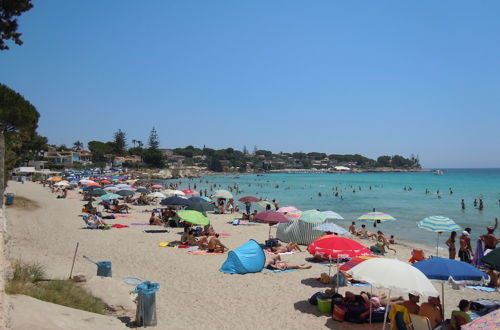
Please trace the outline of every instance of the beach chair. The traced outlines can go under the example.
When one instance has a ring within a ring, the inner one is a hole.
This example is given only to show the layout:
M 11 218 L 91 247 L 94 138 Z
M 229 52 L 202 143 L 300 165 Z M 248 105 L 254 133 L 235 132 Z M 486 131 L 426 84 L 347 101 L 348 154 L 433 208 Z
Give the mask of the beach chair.
M 427 317 L 414 314 L 409 314 L 411 324 L 413 328 L 413 330 L 432 330 L 432 328 L 429 320 Z
M 388 317 L 390 321 L 391 325 L 391 330 L 407 330 L 411 329 L 411 323 L 408 310 L 406 307 L 398 304 L 394 304 L 390 306 L 390 311 Z

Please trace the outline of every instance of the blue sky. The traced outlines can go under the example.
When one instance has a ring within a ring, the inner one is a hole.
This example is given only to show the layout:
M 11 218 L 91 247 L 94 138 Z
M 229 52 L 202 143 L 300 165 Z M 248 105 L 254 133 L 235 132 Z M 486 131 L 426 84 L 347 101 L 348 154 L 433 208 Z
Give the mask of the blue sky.
M 71 145 L 75 141 L 110 140 L 119 127 L 126 132 L 128 140 L 137 139 L 146 141 L 152 126 L 157 127 L 162 147 L 199 146 L 242 149 L 243 145 L 284 152 L 358 153 L 371 157 L 387 154 L 418 154 L 426 167 L 500 167 L 498 128 L 500 121 L 500 1 L 338 1 L 328 0 L 306 1 L 205 1 L 124 1 L 52 1 L 34 1 L 35 7 L 19 19 L 25 44 L 0 53 L 0 81 L 21 93 L 36 106 L 41 115 L 39 133 L 48 137 L 50 143 Z

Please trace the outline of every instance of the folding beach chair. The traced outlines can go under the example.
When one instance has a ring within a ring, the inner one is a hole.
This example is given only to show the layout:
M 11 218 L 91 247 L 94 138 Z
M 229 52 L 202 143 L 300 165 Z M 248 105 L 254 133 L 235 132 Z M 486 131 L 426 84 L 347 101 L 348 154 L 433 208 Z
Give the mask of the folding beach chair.
M 411 325 L 412 323 L 413 330 L 432 330 L 432 328 L 429 320 L 427 317 L 414 314 L 409 313 Z

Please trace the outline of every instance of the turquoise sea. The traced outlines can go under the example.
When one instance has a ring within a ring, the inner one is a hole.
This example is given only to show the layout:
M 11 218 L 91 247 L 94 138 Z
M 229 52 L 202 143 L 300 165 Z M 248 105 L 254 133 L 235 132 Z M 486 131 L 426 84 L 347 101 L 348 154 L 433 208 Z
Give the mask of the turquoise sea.
M 292 174 L 236 175 L 232 176 L 222 175 L 207 176 L 197 179 L 181 179 L 181 188 L 196 184 L 196 190 L 207 189 L 210 195 L 210 187 L 214 184 L 220 185 L 217 189 L 226 189 L 230 186 L 238 185 L 241 193 L 235 195 L 235 200 L 246 195 L 278 200 L 280 206 L 292 205 L 302 210 L 314 209 L 325 210 L 332 210 L 341 214 L 345 219 L 337 222 L 346 227 L 364 213 L 374 209 L 391 214 L 398 221 L 379 224 L 376 229 L 370 224 L 370 230 L 380 229 L 387 235 L 393 234 L 397 238 L 435 246 L 437 234 L 417 228 L 416 222 L 429 215 L 438 215 L 450 217 L 463 228 L 471 226 L 473 239 L 484 233 L 486 226 L 494 223 L 494 217 L 500 217 L 500 169 L 444 169 L 444 175 L 436 175 L 432 172 L 400 173 Z M 481 198 L 484 203 L 484 210 L 480 211 L 473 206 L 473 201 Z M 448 234 L 444 234 L 440 239 L 443 247 Z M 465 199 L 466 209 L 462 210 L 461 199 Z M 339 198 L 333 195 L 338 188 Z M 259 205 L 253 209 L 263 210 Z M 411 187 L 411 190 L 404 190 L 404 187 Z M 179 182 L 179 180 L 170 180 L 169 182 Z M 439 189 L 441 198 L 437 198 Z M 363 222 L 357 221 L 358 227 Z M 429 194 L 425 193 L 426 189 L 430 190 Z

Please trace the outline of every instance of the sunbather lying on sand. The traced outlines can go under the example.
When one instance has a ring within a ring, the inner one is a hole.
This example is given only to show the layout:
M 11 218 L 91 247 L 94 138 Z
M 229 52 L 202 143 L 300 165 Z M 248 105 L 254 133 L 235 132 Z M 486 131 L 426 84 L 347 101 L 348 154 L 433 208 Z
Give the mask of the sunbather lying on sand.
M 273 256 L 266 261 L 265 267 L 268 269 L 281 271 L 289 269 L 309 269 L 313 266 L 304 264 L 299 265 L 293 264 L 289 264 L 288 262 L 282 261 L 280 255 L 275 255 L 277 256 Z
M 297 243 L 291 242 L 290 242 L 285 245 L 281 244 L 279 246 L 273 247 L 271 248 L 271 252 L 276 253 L 282 253 L 298 251 L 298 252 L 302 252 L 302 251 Z
M 88 226 L 94 226 L 98 228 L 102 228 L 107 226 L 107 225 L 99 216 L 93 215 L 87 216 L 89 217 L 84 218 L 84 220 Z
M 208 240 L 209 236 L 207 233 L 203 233 L 205 234 L 199 238 L 198 242 L 198 246 L 199 250 L 207 250 L 208 248 L 209 238 Z

